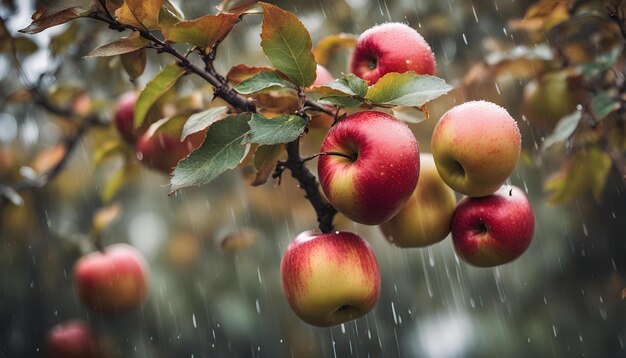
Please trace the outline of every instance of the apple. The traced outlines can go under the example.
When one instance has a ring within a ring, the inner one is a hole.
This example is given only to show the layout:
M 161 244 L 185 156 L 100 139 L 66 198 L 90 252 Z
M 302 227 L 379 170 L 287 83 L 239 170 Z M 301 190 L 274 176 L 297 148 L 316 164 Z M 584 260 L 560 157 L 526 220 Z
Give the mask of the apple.
M 321 186 L 330 203 L 339 211 L 355 222 L 370 225 L 377 225 L 388 220 L 398 212 L 414 191 L 418 180 L 420 160 L 417 140 L 406 124 L 390 115 L 375 111 L 364 111 L 348 115 L 329 130 L 322 143 L 321 152 L 325 154 L 320 156 L 318 162 L 318 172 Z
M 450 232 L 450 225 L 456 206 L 456 199 L 454 191 L 446 185 L 437 171 L 432 154 L 428 153 L 420 153 L 420 169 L 419 180 L 413 193 L 401 210 L 390 220 L 380 225 L 380 229 L 387 240 L 398 247 L 424 247 L 444 240 Z
M 316 69 L 316 78 L 313 84 L 313 86 L 320 86 L 325 84 L 334 80 L 334 76 L 330 73 L 328 69 L 321 65 L 317 64 Z
M 180 135 L 182 127 L 172 131 L 165 128 L 170 123 L 164 123 L 165 119 L 154 123 L 148 129 L 139 139 L 136 145 L 137 157 L 142 163 L 151 168 L 166 174 L 170 174 L 176 166 L 180 160 L 184 159 L 193 151 L 201 146 L 206 136 L 206 130 L 189 135 L 181 142 Z M 181 118 L 175 117 L 171 121 L 177 121 Z M 178 128 L 178 123 L 173 125 Z
M 493 103 L 484 101 L 470 101 L 454 107 L 448 111 L 440 118 L 433 131 L 431 146 L 437 169 L 445 183 L 454 190 L 468 196 L 475 197 L 485 196 L 495 192 L 502 185 L 512 172 L 518 161 L 521 149 L 521 135 L 516 122 L 505 109 Z
M 47 357 L 52 358 L 92 358 L 99 357 L 98 346 L 95 336 L 89 327 L 83 321 L 77 320 L 71 320 L 59 324 L 55 326 L 48 332 L 46 342 Z
M 378 264 L 373 251 L 368 243 L 358 235 L 348 232 L 338 232 L 323 234 L 316 234 L 310 231 L 304 231 L 289 245 L 282 259 L 281 268 L 282 286 L 289 305 L 302 320 L 312 325 L 323 327 L 334 326 L 360 317 L 368 313 L 375 305 L 380 294 L 380 274 Z
M 143 303 L 146 298 L 148 290 L 148 266 L 140 252 L 128 244 L 114 244 L 104 249 L 104 252 L 94 252 L 81 257 L 74 266 L 74 276 L 76 292 L 81 302 L 92 310 L 100 313 L 111 314 L 126 311 L 137 308 Z
M 495 193 L 486 197 L 474 198 L 465 197 L 457 206 L 452 221 L 451 228 L 453 243 L 456 253 L 465 261 L 475 266 L 488 267 L 499 265 L 510 262 L 520 256 L 530 245 L 534 231 L 534 216 L 533 211 L 525 194 L 517 187 L 505 185 Z
M 114 121 L 117 129 L 122 138 L 127 142 L 131 144 L 135 143 L 137 139 L 137 131 L 134 127 L 134 114 L 135 104 L 139 95 L 137 92 L 126 92 L 120 99 L 114 115 Z
M 385 23 L 373 27 L 362 33 L 358 39 L 350 61 L 350 71 L 372 85 L 387 73 L 394 72 L 402 73 L 412 71 L 418 74 L 435 75 L 436 71 L 435 57 L 429 45 L 416 30 L 403 23 Z
M 540 80 L 531 81 L 524 87 L 524 112 L 528 120 L 535 126 L 543 129 L 552 130 L 561 118 L 574 112 L 578 103 L 578 97 L 574 86 L 568 83 L 568 80 L 571 75 L 569 70 L 564 70 L 560 71 L 550 72 L 542 76 Z

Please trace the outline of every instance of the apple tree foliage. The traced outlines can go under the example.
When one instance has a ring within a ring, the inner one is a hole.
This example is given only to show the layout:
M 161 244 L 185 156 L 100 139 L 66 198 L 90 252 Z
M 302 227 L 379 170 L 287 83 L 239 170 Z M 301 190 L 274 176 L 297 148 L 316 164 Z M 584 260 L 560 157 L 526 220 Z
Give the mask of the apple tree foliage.
M 158 120 L 180 122 L 181 115 L 186 118 L 183 128 L 173 125 L 171 131 L 184 138 L 200 131 L 207 131 L 206 139 L 198 149 L 180 161 L 171 174 L 170 194 L 186 187 L 207 184 L 225 171 L 236 168 L 247 158 L 252 157 L 258 172 L 254 185 L 264 184 L 270 176 L 279 177 L 284 169 L 290 169 L 316 210 L 321 229 L 326 232 L 331 229 L 334 210 L 321 196 L 316 181 L 305 165 L 299 153 L 299 138 L 307 133 L 310 121 L 317 116 L 325 116 L 331 121 L 338 121 L 352 108 L 375 108 L 386 110 L 398 107 L 425 111 L 428 102 L 450 91 L 452 87 L 436 77 L 411 73 L 389 73 L 372 86 L 350 73 L 322 85 L 314 85 L 317 64 L 327 60 L 337 48 L 354 46 L 355 35 L 334 35 L 323 39 L 314 47 L 309 32 L 295 15 L 270 3 L 251 1 L 223 1 L 216 12 L 189 21 L 169 0 L 138 1 L 88 0 L 51 0 L 40 5 L 33 16 L 32 24 L 19 31 L 26 34 L 34 34 L 63 23 L 82 18 L 101 21 L 124 35 L 118 39 L 90 50 L 86 57 L 119 57 L 131 81 L 141 75 L 146 65 L 146 50 L 169 54 L 171 63 L 165 65 L 141 90 L 134 111 L 134 128 L 144 127 Z M 262 16 L 260 46 L 272 67 L 237 64 L 226 74 L 217 72 L 214 62 L 220 44 L 246 16 Z M 178 82 L 189 74 L 198 76 L 210 84 L 215 100 L 205 106 L 195 106 L 184 103 L 185 99 L 172 92 Z M 123 182 L 115 176 L 106 197 L 110 198 Z M 175 105 L 178 110 L 167 115 L 157 109 Z M 18 41 L 30 41 L 25 36 L 11 39 L 16 46 Z M 99 152 L 99 160 L 117 151 Z M 288 160 L 278 160 L 283 154 L 283 146 Z

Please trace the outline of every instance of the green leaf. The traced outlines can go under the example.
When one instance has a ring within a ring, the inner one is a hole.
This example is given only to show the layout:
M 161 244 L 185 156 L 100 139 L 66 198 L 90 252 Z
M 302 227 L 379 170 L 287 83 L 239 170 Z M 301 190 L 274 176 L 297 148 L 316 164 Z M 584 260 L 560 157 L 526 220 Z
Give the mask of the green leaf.
M 410 123 L 416 124 L 421 122 L 428 118 L 426 114 L 421 109 L 414 107 L 396 106 L 392 108 L 393 116 L 405 122 Z
M 232 29 L 239 19 L 240 14 L 229 14 L 221 13 L 217 15 L 207 15 L 194 20 L 172 23 L 172 19 L 169 17 L 164 21 L 165 10 L 161 10 L 161 16 L 159 20 L 160 29 L 166 39 L 171 42 L 188 42 L 204 50 L 205 53 L 209 53 L 215 45 L 222 41 L 225 37 Z
M 337 79 L 327 83 L 322 86 L 315 86 L 312 90 L 319 93 L 327 95 L 343 95 L 365 97 L 368 90 L 367 82 L 358 77 L 353 74 L 349 74 L 340 79 Z
M 264 145 L 268 145 L 286 143 L 290 142 L 298 138 L 304 131 L 306 124 L 305 118 L 295 115 L 284 115 L 270 119 L 268 119 L 259 114 L 254 114 L 249 123 L 251 129 L 250 134 L 245 141 L 247 143 L 255 143 Z
M 234 116 L 231 116 L 216 122 L 212 125 L 202 146 L 191 154 L 189 157 L 179 162 L 173 173 L 171 180 L 170 194 L 184 187 L 199 185 L 209 183 L 226 170 L 235 168 L 246 155 L 246 146 L 242 145 L 242 141 L 249 131 L 248 121 L 250 118 L 250 113 L 245 113 Z
M 445 83 L 445 81 L 437 77 L 425 75 L 418 75 L 413 72 L 406 72 L 401 74 L 392 72 L 385 75 L 377 81 L 377 83 L 370 87 L 365 98 L 375 104 L 384 104 L 420 107 L 432 100 L 450 91 L 453 87 Z
M 249 94 L 273 87 L 292 87 L 291 83 L 281 78 L 274 72 L 267 72 L 263 71 L 265 72 L 260 72 L 246 79 L 234 87 L 235 90 L 241 94 Z
M 95 49 L 84 57 L 103 57 L 114 56 L 132 52 L 145 48 L 151 42 L 140 36 L 139 32 L 132 32 L 128 37 L 122 38 L 108 44 L 99 47 Z
M 321 97 L 319 102 L 323 104 L 327 104 L 326 103 L 343 107 L 350 108 L 355 108 L 360 106 L 364 103 L 362 101 L 349 96 L 337 95 L 332 95 L 328 96 Z
M 257 4 L 258 0 L 222 0 L 217 7 L 218 11 L 225 13 L 239 13 L 247 11 L 253 7 Z
M 256 170 L 257 170 L 255 178 L 251 185 L 254 186 L 258 186 L 266 183 L 269 177 L 276 167 L 276 163 L 284 152 L 284 145 L 265 145 L 258 147 L 254 154 L 254 165 Z
M 609 96 L 607 92 L 600 92 L 592 98 L 591 108 L 593 113 L 597 120 L 601 120 L 605 118 L 609 114 L 619 108 L 619 104 L 617 100 Z
M 555 144 L 566 140 L 572 135 L 578 126 L 582 118 L 582 113 L 578 110 L 560 119 L 552 133 L 546 138 L 542 146 L 543 151 Z
M 207 128 L 209 128 L 212 124 L 221 119 L 227 114 L 228 110 L 227 106 L 220 106 L 218 107 L 210 108 L 204 111 L 191 115 L 187 120 L 183 128 L 180 141 L 183 141 L 186 137 L 190 135 L 201 131 Z
M 264 14 L 262 25 L 261 40 L 261 46 L 264 52 L 274 67 L 283 73 L 296 84 L 301 87 L 308 87 L 315 81 L 316 75 L 316 64 L 312 50 L 312 43 L 310 35 L 304 26 L 296 16 L 273 5 L 266 3 L 262 3 Z
M 135 106 L 134 119 L 134 124 L 137 129 L 143 124 L 146 115 L 151 106 L 168 90 L 172 87 L 181 76 L 185 74 L 185 71 L 175 63 L 167 66 L 155 77 L 149 82 L 139 96 Z
M 48 28 L 59 25 L 80 17 L 85 17 L 92 13 L 93 2 L 90 0 L 49 0 L 38 6 L 35 12 L 32 16 L 32 23 L 26 28 L 19 30 L 20 33 L 33 34 L 38 33 Z

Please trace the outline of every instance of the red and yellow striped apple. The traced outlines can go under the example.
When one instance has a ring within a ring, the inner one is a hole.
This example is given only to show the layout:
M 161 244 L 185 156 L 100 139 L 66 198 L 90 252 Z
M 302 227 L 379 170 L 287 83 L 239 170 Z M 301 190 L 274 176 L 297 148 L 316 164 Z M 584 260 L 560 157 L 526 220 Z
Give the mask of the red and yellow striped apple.
M 420 153 L 420 169 L 419 180 L 413 193 L 401 210 L 390 220 L 380 225 L 381 230 L 386 239 L 393 244 L 400 247 L 424 247 L 444 240 L 450 232 L 450 225 L 456 206 L 456 199 L 454 191 L 446 185 L 437 171 L 432 154 L 428 153 Z
M 458 205 L 453 216 L 451 228 L 453 242 L 456 253 L 465 261 L 475 266 L 488 267 L 499 265 L 510 262 L 520 256 L 530 245 L 534 231 L 534 216 L 533 211 L 526 196 L 519 188 L 512 186 L 503 186 L 494 194 L 478 198 L 464 198 Z
M 300 234 L 288 247 L 282 259 L 281 268 L 282 286 L 288 302 L 295 313 L 303 320 L 312 325 L 326 327 L 338 325 L 365 315 L 374 307 L 380 294 L 380 275 L 377 260 L 369 244 L 359 236 L 348 232 L 340 232 L 320 234 L 307 231 Z
M 485 196 L 493 193 L 502 185 L 512 172 L 518 161 L 521 149 L 521 135 L 516 122 L 505 109 L 493 103 L 484 101 L 470 101 L 454 107 L 448 111 L 440 118 L 433 131 L 431 146 L 437 169 L 442 178 L 453 190 L 471 197 Z
M 111 314 L 130 310 L 139 307 L 145 300 L 148 290 L 148 267 L 141 253 L 131 246 L 126 244 L 116 244 L 105 248 L 103 252 L 94 252 L 81 257 L 75 265 L 74 272 L 75 288 L 80 301 L 92 310 L 100 313 Z
M 419 175 L 419 152 L 417 140 L 406 124 L 390 115 L 375 111 L 363 111 L 347 116 L 330 129 L 322 143 L 321 152 L 327 154 L 320 156 L 318 163 L 318 172 L 321 186 L 330 203 L 337 209 L 353 221 L 368 225 L 376 225 L 388 220 L 398 212 L 411 195 L 416 186 Z
M 46 341 L 46 356 L 50 358 L 93 358 L 100 357 L 98 349 L 98 344 L 95 336 L 87 324 L 79 320 L 72 320 L 55 325 L 48 333 Z
M 436 65 L 434 55 L 429 45 L 416 30 L 403 23 L 385 23 L 368 29 L 359 36 L 355 49 L 351 57 L 350 71 L 372 85 L 387 73 L 394 72 L 403 73 L 409 71 L 419 74 L 436 75 Z

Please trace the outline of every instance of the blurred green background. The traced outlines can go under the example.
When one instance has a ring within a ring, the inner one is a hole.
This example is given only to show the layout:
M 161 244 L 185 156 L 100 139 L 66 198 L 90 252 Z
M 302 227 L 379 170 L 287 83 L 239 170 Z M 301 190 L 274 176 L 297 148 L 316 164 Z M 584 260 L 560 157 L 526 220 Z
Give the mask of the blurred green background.
M 599 201 L 583 195 L 565 205 L 548 205 L 542 186 L 547 173 L 555 169 L 533 159 L 543 135 L 522 119 L 522 81 L 508 81 L 504 87 L 493 81 L 464 95 L 454 92 L 430 105 L 430 119 L 411 126 L 423 151 L 429 151 L 429 138 L 438 117 L 464 98 L 488 98 L 505 106 L 518 122 L 523 134 L 525 155 L 510 181 L 526 190 L 536 214 L 536 234 L 528 251 L 513 263 L 491 269 L 479 269 L 463 263 L 455 256 L 450 239 L 425 249 L 401 249 L 388 245 L 376 227 L 359 226 L 339 217 L 337 227 L 363 235 L 374 248 L 382 273 L 381 298 L 373 311 L 364 318 L 333 328 L 315 328 L 299 320 L 289 308 L 280 286 L 280 259 L 287 245 L 299 232 L 316 227 L 314 213 L 293 180 L 286 175 L 280 186 L 251 187 L 248 173 L 240 170 L 230 171 L 208 186 L 186 189 L 168 198 L 167 177 L 143 168 L 135 169 L 114 199 L 123 206 L 123 213 L 102 234 L 103 243 L 129 242 L 145 254 L 150 266 L 150 295 L 142 310 L 112 317 L 91 313 L 78 302 L 72 286 L 72 266 L 84 250 L 90 251 L 88 236 L 93 214 L 104 205 L 101 194 L 109 175 L 122 164 L 114 159 L 96 168 L 90 156 L 102 138 L 115 133 L 102 130 L 82 142 L 65 171 L 48 186 L 25 194 L 23 206 L 4 206 L 0 211 L 0 357 L 44 357 L 46 332 L 55 324 L 75 317 L 88 321 L 113 356 L 126 357 L 416 357 L 559 356 L 624 357 L 626 305 L 622 299 L 626 261 L 626 204 L 623 181 L 612 172 Z M 321 0 L 317 1 L 271 1 L 296 14 L 311 33 L 314 44 L 326 35 L 342 32 L 358 34 L 379 22 L 404 21 L 422 33 L 436 54 L 438 75 L 457 87 L 473 65 L 483 60 L 493 42 L 514 47 L 520 41 L 507 30 L 511 21 L 522 17 L 532 1 Z M 90 50 L 120 35 L 93 21 L 79 20 L 33 37 L 44 50 L 50 38 L 71 32 L 66 42 L 57 39 L 58 51 L 40 51 L 23 60 L 25 76 L 34 81 L 40 72 L 61 65 L 58 73 L 46 82 L 47 87 L 74 86 L 86 90 L 110 114 L 117 96 L 133 88 L 117 60 L 81 58 Z M 35 166 L 38 154 L 55 146 L 65 135 L 63 122 L 51 119 L 45 110 L 31 105 L 0 106 L 0 184 L 18 181 L 21 166 Z M 247 17 L 218 49 L 217 67 L 223 74 L 234 64 L 268 65 L 259 45 L 259 17 Z M 23 86 L 23 80 L 6 55 L 0 58 L 0 94 L 5 98 Z M 35 4 L 16 1 L 17 11 L 8 18 L 6 4 L 2 14 L 11 32 L 27 26 Z M 218 2 L 180 1 L 180 7 L 189 19 L 213 12 Z M 146 73 L 137 80 L 140 88 L 171 57 L 149 53 Z M 329 67 L 336 77 L 346 70 L 345 54 L 340 54 Z M 322 134 L 312 132 L 302 154 L 314 154 Z M 206 85 L 197 79 L 186 79 L 178 89 L 181 94 Z M 241 241 L 242 249 L 224 248 L 224 237 Z

